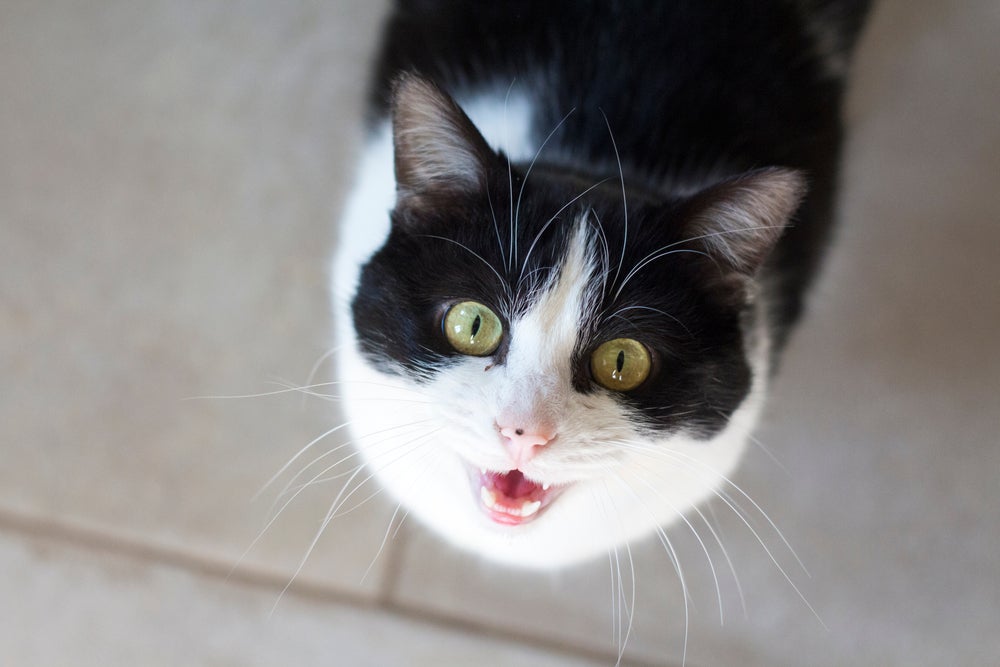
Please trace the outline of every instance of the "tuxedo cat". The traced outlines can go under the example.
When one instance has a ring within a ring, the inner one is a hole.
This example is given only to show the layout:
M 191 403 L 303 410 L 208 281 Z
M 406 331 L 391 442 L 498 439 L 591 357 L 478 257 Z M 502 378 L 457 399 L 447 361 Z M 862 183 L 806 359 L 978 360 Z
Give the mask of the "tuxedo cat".
M 368 136 L 339 232 L 333 274 L 339 392 L 356 447 L 377 480 L 404 509 L 452 543 L 494 560 L 527 567 L 559 567 L 596 556 L 625 541 L 653 534 L 720 490 L 738 462 L 763 405 L 769 379 L 829 237 L 842 131 L 840 113 L 846 67 L 867 3 L 862 0 L 680 0 L 647 2 L 398 0 L 387 23 L 371 90 Z

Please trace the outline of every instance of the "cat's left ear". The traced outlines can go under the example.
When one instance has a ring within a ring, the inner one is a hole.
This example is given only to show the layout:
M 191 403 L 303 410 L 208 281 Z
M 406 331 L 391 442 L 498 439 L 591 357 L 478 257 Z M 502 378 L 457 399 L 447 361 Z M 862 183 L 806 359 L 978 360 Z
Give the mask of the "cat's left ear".
M 690 242 L 706 252 L 723 274 L 752 277 L 771 253 L 799 205 L 806 191 L 805 180 L 800 172 L 784 168 L 767 168 L 751 172 L 713 186 L 696 195 L 686 204 L 684 230 Z
M 478 192 L 485 188 L 487 165 L 497 157 L 472 122 L 452 98 L 430 81 L 413 74 L 404 74 L 396 82 L 393 92 L 391 108 L 397 199 L 397 203 L 413 205 L 463 193 Z

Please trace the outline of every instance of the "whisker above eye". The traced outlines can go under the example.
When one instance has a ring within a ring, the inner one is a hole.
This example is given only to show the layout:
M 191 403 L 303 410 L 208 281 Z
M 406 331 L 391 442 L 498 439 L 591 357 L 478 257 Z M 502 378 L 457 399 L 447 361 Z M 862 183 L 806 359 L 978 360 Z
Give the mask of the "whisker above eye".
M 654 312 L 662 315 L 672 320 L 685 330 L 689 337 L 694 338 L 694 336 L 688 327 L 678 318 L 660 309 L 652 307 L 640 305 L 633 305 L 620 308 L 612 314 L 608 316 L 608 319 L 620 317 L 622 313 L 632 310 L 644 310 Z
M 508 178 L 509 199 L 510 213 L 510 237 L 509 242 L 510 246 L 507 261 L 507 273 L 511 271 L 513 265 L 512 263 L 517 250 L 516 240 L 517 232 L 514 211 L 513 188 L 512 168 L 510 154 L 510 149 L 509 128 L 507 120 L 508 108 L 510 95 L 516 82 L 516 78 L 514 78 L 508 87 L 504 99 L 503 112 L 504 153 L 506 158 Z
M 638 263 L 627 273 L 615 292 L 614 299 L 618 298 L 624 288 L 632 279 L 636 275 L 640 272 L 642 268 L 655 261 L 671 255 L 688 253 L 703 256 L 711 260 L 713 259 L 709 254 L 701 251 L 690 249 L 673 249 L 649 256 Z
M 501 262 L 507 265 L 503 244 L 499 230 L 499 225 L 496 216 L 488 181 L 486 187 L 487 200 L 489 205 L 490 212 L 493 225 L 498 245 L 498 249 L 501 257 Z
M 428 234 L 420 234 L 421 237 L 441 240 L 455 245 L 468 252 L 487 266 L 497 279 L 500 286 L 505 292 L 508 299 L 512 299 L 512 294 L 509 284 L 495 267 L 478 253 L 473 250 L 466 245 L 456 240 L 444 236 Z
M 628 213 L 627 200 L 621 160 L 618 149 L 610 123 L 603 109 L 600 111 L 607 127 L 610 140 L 611 140 L 618 168 L 622 194 L 622 201 L 624 224 L 623 238 L 621 255 L 616 273 L 612 283 L 616 282 L 621 270 L 624 260 L 628 238 Z
M 525 186 L 536 161 L 551 138 L 562 126 L 565 122 L 576 110 L 575 106 L 558 122 L 538 148 L 525 173 L 522 179 L 516 203 L 514 209 L 514 228 L 518 229 L 519 214 L 520 206 Z
M 543 224 L 533 240 L 522 262 L 521 269 L 517 283 L 520 286 L 529 259 L 537 244 L 548 227 L 557 220 L 559 215 L 565 210 L 580 199 L 601 185 L 611 180 L 609 176 L 595 183 L 577 195 L 559 209 Z

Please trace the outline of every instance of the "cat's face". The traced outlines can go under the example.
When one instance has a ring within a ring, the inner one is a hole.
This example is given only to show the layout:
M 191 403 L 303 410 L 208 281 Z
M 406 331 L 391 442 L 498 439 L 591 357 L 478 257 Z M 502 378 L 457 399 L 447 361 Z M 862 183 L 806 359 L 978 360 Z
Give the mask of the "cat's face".
M 619 179 L 597 182 L 535 166 L 530 174 L 495 154 L 452 101 L 428 84 L 411 77 L 398 87 L 393 121 L 397 200 L 388 239 L 364 266 L 352 304 L 352 344 L 339 360 L 345 407 L 358 435 L 355 443 L 378 478 L 406 508 L 455 543 L 498 561 L 538 567 L 558 566 L 603 553 L 618 544 L 653 532 L 710 494 L 735 465 L 760 407 L 767 370 L 767 341 L 753 279 L 799 198 L 800 179 L 785 170 L 758 172 L 682 200 L 664 200 L 647 193 L 623 190 Z

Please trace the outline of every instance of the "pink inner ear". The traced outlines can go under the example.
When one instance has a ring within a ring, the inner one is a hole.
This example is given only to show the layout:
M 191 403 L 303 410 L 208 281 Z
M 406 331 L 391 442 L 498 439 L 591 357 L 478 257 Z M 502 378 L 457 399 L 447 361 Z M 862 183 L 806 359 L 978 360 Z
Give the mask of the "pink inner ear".
M 713 186 L 695 196 L 691 204 L 695 209 L 687 229 L 692 241 L 706 249 L 716 261 L 722 262 L 733 270 L 748 275 L 754 274 L 773 249 L 796 210 L 806 190 L 805 180 L 799 172 L 782 168 L 766 168 L 749 173 Z
M 484 182 L 486 165 L 492 153 L 487 143 L 468 117 L 449 95 L 428 80 L 415 75 L 404 75 L 398 79 L 393 93 L 392 110 L 393 137 L 397 190 L 400 198 L 460 191 L 478 190 Z

